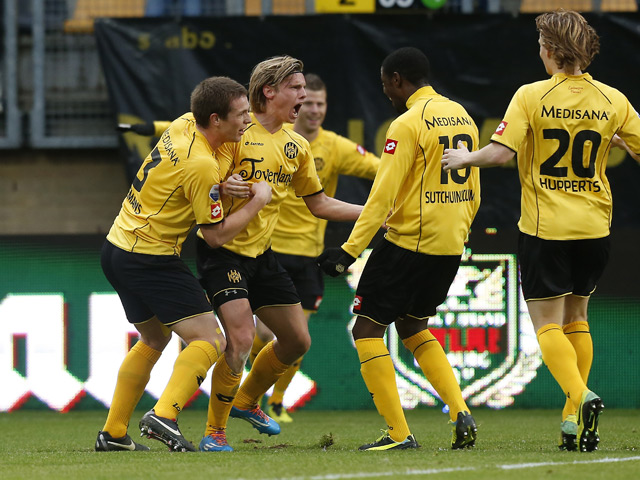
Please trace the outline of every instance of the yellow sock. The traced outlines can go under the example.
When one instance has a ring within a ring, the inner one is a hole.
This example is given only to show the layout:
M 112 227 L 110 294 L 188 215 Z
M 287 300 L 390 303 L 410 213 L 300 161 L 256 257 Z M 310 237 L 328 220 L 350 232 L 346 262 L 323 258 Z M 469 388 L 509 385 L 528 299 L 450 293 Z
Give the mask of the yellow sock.
M 160 357 L 162 352 L 151 348 L 139 340 L 127 354 L 120 367 L 118 374 L 116 386 L 106 422 L 102 430 L 107 432 L 114 438 L 123 437 L 127 432 L 129 421 L 135 407 L 139 401 L 149 380 L 152 368 Z
M 581 399 L 582 392 L 588 388 L 583 381 L 577 366 L 577 358 L 576 353 L 571 343 L 564 334 L 560 326 L 555 324 L 547 324 L 538 330 L 537 335 L 538 340 L 542 353 L 542 357 L 549 370 L 567 397 L 573 404 L 575 410 L 578 407 Z
M 256 335 L 255 334 L 254 338 L 249 358 L 251 364 L 252 366 L 256 358 L 259 353 L 271 340 L 265 342 L 262 340 Z
M 292 380 L 296 373 L 299 371 L 303 357 L 301 357 L 293 363 L 289 367 L 279 379 L 275 382 L 273 393 L 268 402 L 270 404 L 282 404 L 285 392 Z
M 588 322 L 584 321 L 576 321 L 564 326 L 563 329 L 564 334 L 573 346 L 576 353 L 578 370 L 584 383 L 587 384 L 588 379 L 593 359 L 593 345 Z M 565 419 L 570 414 L 575 414 L 576 412 L 571 401 L 567 398 L 563 412 L 562 418 Z
M 361 374 L 376 406 L 378 413 L 384 417 L 389 429 L 389 435 L 395 441 L 400 442 L 405 440 L 410 433 L 400 401 L 395 375 L 395 370 L 388 350 L 382 338 L 367 338 L 356 340 L 355 343 L 361 365 Z
M 208 369 L 218 360 L 218 351 L 213 345 L 206 341 L 197 340 L 190 343 L 179 355 L 175 362 L 173 372 L 166 387 L 154 408 L 156 415 L 166 418 L 175 419 L 186 403 L 196 391 L 206 376 Z
M 257 404 L 257 402 L 264 394 L 290 366 L 281 362 L 277 357 L 273 348 L 273 340 L 262 349 L 256 358 L 248 375 L 238 391 L 234 404 L 237 408 L 244 409 L 253 409 Z
M 449 406 L 449 414 L 452 421 L 456 421 L 458 413 L 464 411 L 471 413 L 462 396 L 460 387 L 451 366 L 441 345 L 429 330 L 425 330 L 403 340 L 404 345 L 414 356 L 427 379 L 438 393 L 443 401 Z
M 207 424 L 205 432 L 205 436 L 212 434 L 215 430 L 225 430 L 226 428 L 228 417 L 241 381 L 242 374 L 237 374 L 231 370 L 226 360 L 225 353 L 218 360 L 213 370 L 211 394 L 208 407 L 208 411 Z

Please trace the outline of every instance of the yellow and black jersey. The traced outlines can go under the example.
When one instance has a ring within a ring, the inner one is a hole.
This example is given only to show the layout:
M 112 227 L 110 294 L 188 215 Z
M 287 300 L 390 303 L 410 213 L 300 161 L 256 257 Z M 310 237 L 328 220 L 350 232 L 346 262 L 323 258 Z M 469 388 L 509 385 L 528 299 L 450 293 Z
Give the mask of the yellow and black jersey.
M 283 128 L 272 134 L 265 129 L 259 122 L 255 121 L 248 125 L 239 143 L 226 143 L 216 151 L 224 178 L 237 173 L 250 184 L 261 181 L 266 181 L 272 186 L 272 200 L 251 221 L 248 226 L 231 241 L 225 244 L 224 248 L 246 257 L 256 257 L 271 247 L 271 236 L 277 222 L 280 206 L 291 189 L 298 198 L 319 193 L 323 190 L 315 168 L 313 157 L 309 144 L 302 136 L 291 130 Z M 245 205 L 249 200 L 223 196 L 223 207 L 228 216 Z
M 380 166 L 367 202 L 349 238 L 342 248 L 356 258 L 367 246 L 384 221 L 389 211 L 393 212 L 386 222 L 389 228 L 385 236 L 389 241 L 407 250 L 434 255 L 458 255 L 462 253 L 469 229 L 480 203 L 479 169 L 475 167 L 446 172 L 441 169 L 441 159 L 444 149 L 457 145 L 462 140 L 471 151 L 478 148 L 478 131 L 476 125 L 462 106 L 436 93 L 431 86 L 419 88 L 407 101 L 408 111 L 393 121 L 387 132 L 387 139 L 382 153 Z
M 588 74 L 574 76 L 559 73 L 546 80 L 522 86 L 513 97 L 504 117 L 491 139 L 517 152 L 519 174 L 522 187 L 519 229 L 526 234 L 549 240 L 566 240 L 600 238 L 609 235 L 612 209 L 612 197 L 605 169 L 613 135 L 617 133 L 634 152 L 640 153 L 640 118 L 624 95 L 615 89 L 595 80 Z
M 331 131 L 320 128 L 318 135 L 310 144 L 317 173 L 326 194 L 333 197 L 336 191 L 339 175 L 349 175 L 373 180 L 377 171 L 380 159 L 356 143 Z M 272 249 L 277 252 L 292 255 L 315 257 L 324 251 L 324 238 L 327 221 L 316 217 L 309 211 L 303 199 L 297 197 L 290 189 L 280 208 L 279 218 L 272 236 Z
M 220 180 L 220 168 L 208 141 L 197 129 L 193 114 L 187 113 L 176 120 L 165 130 L 157 144 L 143 162 L 131 186 L 120 211 L 107 237 L 111 243 L 127 251 L 155 255 L 179 255 L 182 244 L 194 225 L 214 224 L 223 220 L 223 211 L 218 192 Z

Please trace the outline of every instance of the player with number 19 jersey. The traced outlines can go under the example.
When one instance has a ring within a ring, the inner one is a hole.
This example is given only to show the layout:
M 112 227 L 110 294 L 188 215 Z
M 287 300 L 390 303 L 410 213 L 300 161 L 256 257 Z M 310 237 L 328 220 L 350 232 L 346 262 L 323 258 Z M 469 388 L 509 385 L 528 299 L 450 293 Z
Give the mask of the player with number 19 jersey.
M 137 174 L 107 237 L 107 241 L 124 250 L 135 253 L 158 255 L 180 255 L 182 244 L 191 230 L 196 225 L 215 224 L 223 220 L 223 211 L 218 191 L 220 180 L 220 167 L 208 141 L 197 128 L 193 114 L 189 112 L 172 122 L 155 147 L 146 158 Z
M 393 211 L 385 224 L 389 227 L 384 237 L 392 243 L 407 250 L 430 255 L 462 255 L 470 226 L 479 207 L 480 199 L 479 169 L 475 166 L 447 173 L 442 170 L 440 161 L 443 150 L 462 141 L 470 151 L 477 149 L 479 139 L 476 125 L 462 106 L 436 93 L 430 85 L 417 90 L 407 101 L 408 110 L 392 122 L 387 132 L 387 139 L 382 153 L 380 166 L 366 204 L 349 238 L 342 248 L 353 257 L 357 257 L 366 247 L 385 220 L 386 212 Z
M 640 118 L 625 96 L 617 90 L 593 79 L 589 74 L 573 75 L 558 73 L 547 80 L 522 86 L 515 94 L 501 123 L 490 139 L 516 152 L 522 189 L 521 198 L 521 216 L 518 226 L 523 233 L 548 240 L 569 240 L 602 238 L 609 234 L 612 210 L 612 196 L 605 170 L 612 138 L 617 133 L 634 152 L 640 153 Z

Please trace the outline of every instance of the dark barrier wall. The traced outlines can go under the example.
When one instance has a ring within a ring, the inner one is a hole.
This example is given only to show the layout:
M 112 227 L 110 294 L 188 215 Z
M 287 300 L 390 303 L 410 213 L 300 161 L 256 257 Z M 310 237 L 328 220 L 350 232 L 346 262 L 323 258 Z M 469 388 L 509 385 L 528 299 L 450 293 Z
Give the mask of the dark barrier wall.
M 95 24 L 98 46 L 112 101 L 119 120 L 129 122 L 176 118 L 189 109 L 189 95 L 194 86 L 206 76 L 226 75 L 247 84 L 254 65 L 269 56 L 287 54 L 303 59 L 306 71 L 319 73 L 328 85 L 329 109 L 325 127 L 349 137 L 376 153 L 381 152 L 387 126 L 396 114 L 381 91 L 380 64 L 387 54 L 401 46 L 414 46 L 423 50 L 430 59 L 433 71 L 432 82 L 437 92 L 463 103 L 481 130 L 481 144 L 486 143 L 500 121 L 510 99 L 520 85 L 547 78 L 539 55 L 538 36 L 532 14 L 513 17 L 505 15 L 473 16 L 365 15 L 343 16 L 324 15 L 299 17 L 185 19 L 181 22 L 159 19 L 135 19 L 103 20 Z M 635 106 L 640 106 L 640 91 L 637 87 L 637 71 L 640 64 L 640 16 L 633 14 L 587 16 L 602 38 L 602 50 L 588 70 L 595 78 L 622 90 Z M 513 166 L 482 171 L 483 201 L 476 222 L 478 226 L 514 227 L 519 215 L 519 185 L 516 171 Z M 615 203 L 614 226 L 640 227 L 637 186 L 640 182 L 640 167 L 615 148 L 608 165 Z M 122 140 L 128 163 L 128 174 L 131 179 L 152 146 L 149 138 L 126 134 Z M 342 179 L 337 196 L 350 201 L 364 201 L 369 185 L 354 179 Z
M 0 394 L 0 411 L 28 408 L 49 408 L 57 410 L 103 408 L 110 403 L 120 362 L 137 337 L 124 318 L 119 301 L 101 272 L 99 258 L 103 236 L 77 236 L 69 237 L 0 237 L 0 376 L 4 382 Z M 534 334 L 517 286 L 517 271 L 514 254 L 516 231 L 500 231 L 490 236 L 481 231 L 472 232 L 469 250 L 447 300 L 430 324 L 435 336 L 444 344 L 469 404 L 505 407 L 560 408 L 564 403 L 563 395 L 541 360 Z M 637 273 L 640 268 L 640 257 L 615 246 L 632 244 L 639 230 L 615 232 L 611 263 L 590 305 L 590 322 L 595 344 L 595 360 L 588 385 L 600 394 L 608 407 L 640 408 L 640 349 L 637 330 L 640 318 L 640 297 L 637 292 Z M 356 276 L 327 280 L 325 300 L 310 322 L 312 346 L 292 387 L 285 397 L 285 403 L 311 409 L 352 409 L 375 408 L 359 373 L 359 363 L 348 329 L 351 318 L 350 308 Z M 390 350 L 398 372 L 398 382 L 405 407 L 442 406 L 391 330 L 389 337 Z M 165 386 L 180 348 L 174 337 L 153 372 L 142 405 L 150 409 Z M 210 380 L 204 381 L 202 393 L 194 400 L 194 407 L 205 408 Z M 185 259 L 193 267 L 193 239 L 186 240 Z

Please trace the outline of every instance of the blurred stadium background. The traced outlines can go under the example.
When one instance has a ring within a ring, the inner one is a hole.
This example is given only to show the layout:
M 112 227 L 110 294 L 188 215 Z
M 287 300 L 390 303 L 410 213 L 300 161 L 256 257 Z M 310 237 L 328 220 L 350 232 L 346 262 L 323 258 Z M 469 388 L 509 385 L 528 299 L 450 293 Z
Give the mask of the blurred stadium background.
M 518 85 L 546 77 L 537 55 L 534 14 L 560 7 L 582 11 L 602 36 L 602 52 L 589 70 L 594 77 L 622 90 L 635 106 L 640 106 L 637 78 L 640 62 L 640 17 L 634 0 L 2 0 L 0 47 L 0 347 L 0 412 L 27 408 L 60 410 L 102 408 L 109 403 L 121 357 L 135 340 L 99 267 L 99 250 L 138 166 L 154 140 L 114 131 L 117 120 L 148 121 L 173 118 L 188 108 L 188 93 L 205 75 L 228 75 L 247 83 L 251 66 L 268 56 L 288 52 L 306 62 L 307 70 L 324 76 L 330 94 L 326 126 L 378 153 L 393 112 L 379 85 L 379 63 L 389 51 L 404 45 L 420 46 L 432 60 L 436 90 L 461 102 L 475 118 L 485 144 Z M 514 167 L 483 172 L 483 204 L 470 239 L 468 258 L 446 302 L 434 322 L 472 406 L 560 408 L 563 397 L 540 358 L 517 285 L 516 246 L 519 190 Z M 611 262 L 592 301 L 590 314 L 596 354 L 590 386 L 603 397 L 608 407 L 640 408 L 640 307 L 639 202 L 640 166 L 620 152 L 614 152 L 609 169 L 614 195 L 613 248 Z M 328 280 L 325 302 L 310 324 L 314 343 L 286 403 L 291 407 L 351 409 L 375 408 L 360 378 L 357 356 L 349 340 L 350 303 L 358 269 L 349 279 Z M 400 350 L 394 356 L 406 407 L 438 405 L 439 400 Z M 176 341 L 156 370 L 143 404 L 150 404 L 162 387 L 179 347 Z M 364 201 L 369 184 L 358 180 L 342 179 L 337 196 L 350 201 Z M 330 225 L 327 244 L 339 244 L 349 226 Z M 184 258 L 193 262 L 193 247 L 187 242 Z M 199 395 L 193 404 L 204 408 L 207 395 Z M 392 331 L 388 339 L 393 351 L 398 342 Z

